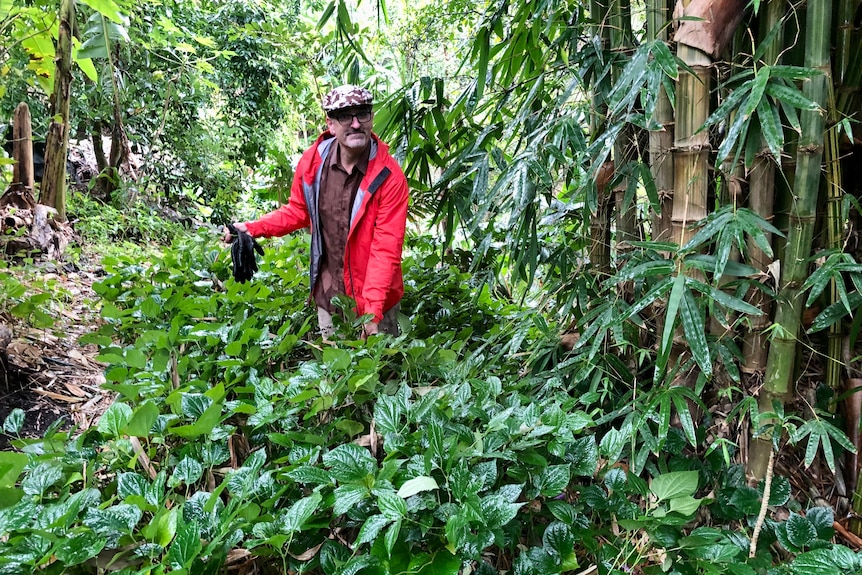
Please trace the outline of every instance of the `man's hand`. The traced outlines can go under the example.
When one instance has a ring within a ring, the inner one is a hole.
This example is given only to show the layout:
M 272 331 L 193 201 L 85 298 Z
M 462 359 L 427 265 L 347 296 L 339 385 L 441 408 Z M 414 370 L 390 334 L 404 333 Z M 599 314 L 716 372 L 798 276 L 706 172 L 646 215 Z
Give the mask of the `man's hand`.
M 370 322 L 365 324 L 364 324 L 361 337 L 365 341 L 369 336 L 379 334 L 378 323 L 374 322 Z
M 227 226 L 223 227 L 223 238 L 222 238 L 225 243 L 230 243 L 232 240 L 232 236 Z M 247 228 L 245 223 L 235 222 L 231 225 L 233 225 L 235 229 L 241 232 L 247 232 Z

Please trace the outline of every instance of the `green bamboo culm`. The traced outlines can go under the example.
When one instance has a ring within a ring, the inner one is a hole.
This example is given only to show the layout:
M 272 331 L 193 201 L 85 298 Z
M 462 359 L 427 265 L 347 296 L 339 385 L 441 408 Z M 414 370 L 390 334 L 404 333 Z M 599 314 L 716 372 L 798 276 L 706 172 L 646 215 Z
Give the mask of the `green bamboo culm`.
M 589 257 L 593 272 L 600 280 L 608 277 L 611 273 L 611 255 L 610 248 L 611 240 L 610 205 L 604 189 L 597 189 L 598 198 L 595 213 L 591 213 L 590 230 L 590 242 Z M 590 7 L 590 14 L 593 21 L 593 34 L 599 39 L 603 53 L 610 43 L 610 29 L 608 23 L 604 21 L 603 16 L 607 11 L 607 0 L 591 0 Z M 601 92 L 601 88 L 596 81 L 592 87 L 591 134 L 591 138 L 595 138 L 603 128 L 607 105 Z
M 808 259 L 811 254 L 823 154 L 825 115 L 830 77 L 830 40 L 832 0 L 811 0 L 807 6 L 807 20 L 805 36 L 805 65 L 822 72 L 803 81 L 803 94 L 821 107 L 819 111 L 803 111 L 800 120 L 802 129 L 797 150 L 797 158 L 786 245 L 783 253 L 774 329 L 768 357 L 764 383 L 759 400 L 761 411 L 772 411 L 774 402 L 786 402 L 793 391 L 794 367 L 796 363 L 797 341 L 800 333 L 804 296 L 800 289 L 808 274 Z M 764 476 L 772 443 L 769 437 L 753 443 L 749 458 L 749 473 L 760 479 Z
M 749 207 L 760 215 L 765 221 L 773 221 L 774 216 L 775 186 L 775 175 L 779 159 L 773 156 L 764 138 L 761 138 L 761 148 L 755 159 L 750 171 L 749 182 Z M 747 301 L 761 310 L 764 315 L 752 317 L 748 331 L 745 335 L 743 348 L 744 364 L 747 372 L 759 378 L 764 374 L 768 353 L 766 330 L 769 326 L 773 302 L 759 290 L 752 289 L 749 293 Z M 783 41 L 782 18 L 784 14 L 784 3 L 778 0 L 769 0 L 765 9 L 765 16 L 761 23 L 760 38 L 770 39 L 764 51 L 763 61 L 770 66 L 778 65 Z M 750 263 L 763 273 L 767 273 L 768 266 L 772 263 L 772 259 L 753 238 L 749 238 L 747 245 Z M 772 244 L 772 234 L 767 232 L 770 245 Z

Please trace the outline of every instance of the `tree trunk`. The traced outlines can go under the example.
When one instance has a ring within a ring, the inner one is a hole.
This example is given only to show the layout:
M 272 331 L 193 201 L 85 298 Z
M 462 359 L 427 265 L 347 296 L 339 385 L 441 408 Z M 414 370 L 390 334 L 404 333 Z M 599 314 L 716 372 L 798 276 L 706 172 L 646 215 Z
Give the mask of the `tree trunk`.
M 22 102 L 16 107 L 13 118 L 13 152 L 12 156 L 14 160 L 12 189 L 22 194 L 28 194 L 32 199 L 34 191 L 34 177 L 32 131 L 31 118 L 28 105 Z
M 819 187 L 824 136 L 824 116 L 819 112 L 804 111 L 801 115 L 802 132 L 799 140 L 793 193 L 795 201 L 791 205 L 786 245 L 783 255 L 775 321 L 779 327 L 771 343 L 767 363 L 764 385 L 760 393 L 759 403 L 761 411 L 772 411 L 774 402 L 785 402 L 791 393 L 796 356 L 797 339 L 801 331 L 801 318 L 804 295 L 799 289 L 808 275 L 808 259 L 811 253 Z M 805 28 L 805 65 L 820 70 L 822 74 L 804 80 L 802 86 L 805 96 L 826 108 L 827 104 L 827 84 L 830 80 L 829 69 L 830 47 L 829 42 L 832 0 L 811 0 L 808 4 L 807 22 Z M 749 460 L 749 473 L 759 478 L 764 476 L 771 441 L 757 441 L 752 444 Z
M 70 126 L 69 122 L 70 106 L 72 32 L 75 24 L 75 0 L 63 0 L 61 5 L 58 38 L 56 52 L 56 65 L 54 91 L 51 97 L 51 109 L 52 121 L 50 125 L 46 145 L 45 171 L 41 188 L 40 203 L 56 208 L 59 221 L 65 221 L 66 185 L 66 163 Z

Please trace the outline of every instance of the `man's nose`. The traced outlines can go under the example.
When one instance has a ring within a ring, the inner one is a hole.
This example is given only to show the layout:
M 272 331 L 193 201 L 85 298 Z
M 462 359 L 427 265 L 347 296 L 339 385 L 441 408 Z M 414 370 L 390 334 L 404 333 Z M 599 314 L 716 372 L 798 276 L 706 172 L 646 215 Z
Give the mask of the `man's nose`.
M 351 118 L 351 122 L 350 127 L 352 128 L 357 127 L 357 128 L 362 126 L 358 119 L 356 115 L 352 115 Z

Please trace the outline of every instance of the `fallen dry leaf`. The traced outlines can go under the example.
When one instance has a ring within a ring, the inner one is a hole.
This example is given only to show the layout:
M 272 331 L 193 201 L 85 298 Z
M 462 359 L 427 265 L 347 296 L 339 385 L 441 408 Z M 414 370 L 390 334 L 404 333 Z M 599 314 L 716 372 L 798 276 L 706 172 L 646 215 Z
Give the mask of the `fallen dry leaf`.
M 68 403 L 78 403 L 84 401 L 84 399 L 80 397 L 75 397 L 64 395 L 57 393 L 45 390 L 40 387 L 34 388 L 35 392 L 46 397 Z
M 295 555 L 292 553 L 288 552 L 289 555 L 294 558 L 301 561 L 305 561 L 309 560 L 315 556 L 321 547 L 323 543 L 321 543 L 316 546 L 307 550 L 299 555 Z

